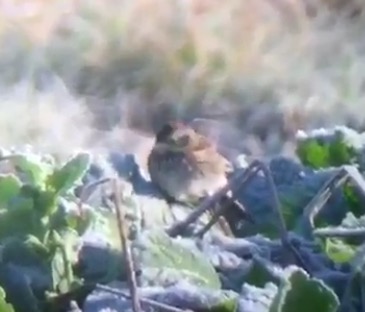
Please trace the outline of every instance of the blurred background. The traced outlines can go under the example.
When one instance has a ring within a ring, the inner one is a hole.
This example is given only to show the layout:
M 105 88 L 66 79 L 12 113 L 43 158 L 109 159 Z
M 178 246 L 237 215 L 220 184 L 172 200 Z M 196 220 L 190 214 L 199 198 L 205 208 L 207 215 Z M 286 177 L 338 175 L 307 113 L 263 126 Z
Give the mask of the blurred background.
M 74 148 L 111 148 L 142 153 L 151 141 L 151 132 L 168 119 L 177 118 L 189 121 L 195 119 L 194 125 L 234 149 L 258 154 L 283 152 L 287 148 L 283 142 L 291 142 L 296 130 L 344 123 L 362 130 L 365 116 L 364 90 L 365 66 L 365 2 L 353 0 L 135 0 L 74 1 L 42 0 L 1 0 L 0 5 L 0 146 L 28 143 L 53 151 L 64 152 Z

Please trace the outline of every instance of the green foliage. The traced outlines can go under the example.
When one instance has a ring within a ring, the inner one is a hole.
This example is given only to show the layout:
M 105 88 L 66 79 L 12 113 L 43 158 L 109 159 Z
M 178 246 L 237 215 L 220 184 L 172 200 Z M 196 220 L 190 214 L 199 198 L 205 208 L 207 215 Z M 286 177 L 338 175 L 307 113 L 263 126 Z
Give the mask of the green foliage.
M 53 190 L 56 194 L 63 195 L 76 185 L 76 184 L 83 176 L 88 169 L 90 165 L 91 158 L 88 153 L 80 153 L 74 157 L 69 160 L 66 164 L 60 168 L 54 170 L 46 179 L 48 188 Z
M 310 139 L 299 143 L 297 149 L 297 154 L 304 165 L 312 167 L 316 169 L 322 168 L 328 166 L 330 161 L 329 162 L 328 147 L 326 146 L 322 146 L 314 139 Z
M 238 306 L 237 299 L 235 298 L 229 298 L 222 301 L 208 310 L 206 311 L 209 312 L 236 312 L 237 310 L 237 304 Z
M 353 246 L 344 242 L 344 241 L 340 239 L 330 238 L 326 238 L 324 241 L 324 250 L 326 254 L 333 262 L 338 263 L 343 263 L 348 262 L 352 259 L 356 252 L 356 246 Z
M 287 276 L 282 282 L 269 310 L 271 312 L 290 312 L 294 311 L 301 312 L 313 311 L 330 312 L 336 312 L 339 305 L 339 301 L 335 293 L 321 281 L 314 278 L 310 278 L 304 270 L 296 267 L 289 267 L 286 271 Z
M 245 282 L 251 285 L 253 285 L 259 287 L 264 287 L 268 282 L 272 282 L 275 280 L 274 279 L 271 273 L 264 264 L 264 263 L 260 262 L 256 259 L 253 259 L 253 262 L 248 273 L 245 278 Z
M 364 213 L 364 208 L 356 189 L 351 183 L 347 182 L 344 186 L 343 188 L 343 192 L 347 205 L 349 208 L 349 210 L 357 217 Z
M 19 176 L 10 175 L 0 175 L 0 238 L 3 244 L 3 258 L 7 261 L 24 261 L 23 265 L 35 265 L 44 269 L 50 273 L 53 288 L 48 290 L 58 293 L 65 293 L 71 289 L 75 279 L 72 267 L 77 260 L 77 252 L 79 233 L 85 232 L 93 219 L 91 214 L 87 214 L 85 219 L 73 212 L 69 212 L 61 208 L 60 204 L 68 201 L 62 197 L 72 190 L 88 169 L 90 164 L 90 154 L 82 153 L 76 155 L 63 165 L 55 167 L 52 161 L 47 161 L 33 154 L 11 155 L 6 158 L 12 163 Z
M 46 243 L 50 251 L 48 264 L 50 268 L 52 277 L 53 288 L 52 290 L 58 293 L 65 293 L 71 290 L 74 282 L 73 265 L 77 262 L 78 250 L 78 241 L 79 237 L 77 232 L 70 228 L 66 228 L 59 232 L 54 230 L 47 232 Z
M 6 175 L 0 175 L 0 209 L 2 208 L 6 208 L 6 206 L 10 200 L 16 196 L 20 192 L 21 184 L 20 180 L 14 175 L 10 174 Z
M 189 248 L 180 243 L 179 241 L 171 238 L 163 231 L 157 231 L 146 232 L 141 235 L 135 243 L 138 250 L 138 259 L 140 264 L 143 269 L 143 277 L 147 283 L 152 283 L 156 285 L 164 285 L 165 279 L 173 279 L 177 281 L 181 279 L 186 279 L 197 285 L 208 287 L 214 289 L 220 289 L 221 285 L 219 278 L 210 261 L 196 248 Z
M 15 311 L 12 305 L 6 302 L 6 295 L 4 289 L 0 287 L 0 312 L 15 312 Z
M 335 138 L 328 142 L 321 142 L 320 138 L 311 137 L 299 141 L 297 147 L 297 154 L 300 159 L 304 165 L 317 169 L 325 168 L 330 167 L 353 163 L 356 157 L 355 148 L 346 141 L 344 134 L 340 132 L 336 132 Z
M 317 237 L 316 239 L 319 243 L 325 253 L 330 259 L 336 263 L 352 262 L 355 256 L 358 252 L 358 248 L 362 243 L 363 240 L 361 234 L 359 238 L 356 238 L 356 235 L 347 235 L 349 234 L 363 231 L 365 228 L 365 215 L 358 218 L 353 215 L 350 211 L 343 220 L 340 225 L 336 226 L 329 226 L 321 228 L 316 229 L 314 233 Z M 320 235 L 327 232 L 337 233 L 339 237 L 337 238 L 332 238 L 331 235 L 325 236 Z
M 297 154 L 303 164 L 314 169 L 320 169 L 339 166 L 356 163 L 358 155 L 358 152 L 354 144 L 350 139 L 346 138 L 346 133 L 337 130 L 334 134 L 333 139 L 325 143 L 320 137 L 312 137 L 304 139 L 298 141 L 297 148 Z M 351 183 L 346 183 L 343 188 L 343 193 L 347 204 L 351 211 L 357 216 L 363 211 L 363 208 L 359 196 Z
M 50 164 L 42 160 L 40 156 L 34 154 L 28 153 L 30 154 L 19 154 L 11 155 L 7 157 L 13 164 L 16 170 L 23 175 L 25 182 L 38 187 L 43 187 L 46 176 L 51 172 L 52 168 Z

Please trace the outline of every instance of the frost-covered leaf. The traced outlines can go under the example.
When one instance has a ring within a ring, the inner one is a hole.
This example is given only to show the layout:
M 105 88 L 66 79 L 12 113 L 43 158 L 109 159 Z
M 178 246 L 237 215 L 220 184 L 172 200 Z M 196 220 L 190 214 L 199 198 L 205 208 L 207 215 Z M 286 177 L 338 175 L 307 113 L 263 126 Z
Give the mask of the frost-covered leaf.
M 360 218 L 356 218 L 352 213 L 347 213 L 346 217 L 345 217 L 340 225 L 336 226 L 329 226 L 315 229 L 313 234 L 320 238 L 331 237 L 339 237 L 338 239 L 343 241 L 344 243 L 352 245 L 360 245 L 365 234 L 365 216 L 361 216 Z
M 365 215 L 361 216 L 362 217 L 357 218 L 351 213 L 347 213 L 345 218 L 344 219 L 341 224 L 341 227 L 352 229 L 357 228 L 364 228 L 365 230 Z
M 269 311 L 271 305 L 273 300 L 277 293 L 278 288 L 274 283 L 268 282 L 270 283 L 265 284 L 263 289 L 249 284 L 243 284 L 239 302 L 239 310 L 237 311 L 244 312 L 254 312 Z
M 61 195 L 65 194 L 72 188 L 76 186 L 75 183 L 79 182 L 89 168 L 91 162 L 91 158 L 90 154 L 86 153 L 79 153 L 67 162 L 60 168 L 55 169 L 53 173 L 47 178 L 47 187 L 53 190 L 57 193 Z
M 335 293 L 319 279 L 309 277 L 309 275 L 303 270 L 297 267 L 290 266 L 284 272 L 285 277 L 282 282 L 270 308 L 269 312 L 286 312 L 297 311 L 295 312 L 308 311 L 335 312 L 339 305 L 339 301 Z
M 185 281 L 181 281 L 172 286 L 164 288 L 152 288 L 143 292 L 148 298 L 179 308 L 186 310 L 209 312 L 233 312 L 237 311 L 238 300 L 238 296 L 235 292 L 223 290 L 213 290 L 209 288 L 195 285 Z
M 352 267 L 354 271 L 363 272 L 365 267 L 365 244 L 359 246 L 350 262 Z
M 264 287 L 268 282 L 272 282 L 274 281 L 272 272 L 270 270 L 267 266 L 270 264 L 264 265 L 266 264 L 262 261 L 258 261 L 258 259 L 254 258 L 251 265 L 249 273 L 247 274 L 245 278 L 245 282 L 251 285 L 259 287 Z
M 142 272 L 142 277 L 145 283 L 153 285 L 165 285 L 183 279 L 195 284 L 215 289 L 219 289 L 221 285 L 219 278 L 212 265 L 202 252 L 195 247 L 191 246 L 188 247 L 184 245 L 177 239 L 170 238 L 164 231 L 155 230 L 153 231 L 146 231 L 140 235 L 135 243 L 135 247 L 138 254 L 138 259 Z
M 232 312 L 243 311 L 238 307 L 239 303 L 239 295 L 233 291 L 227 290 L 214 290 L 213 289 L 195 285 L 186 281 L 180 281 L 175 284 L 170 286 L 164 287 L 155 286 L 151 287 L 143 287 L 139 288 L 139 293 L 142 298 L 148 299 L 180 309 L 184 311 L 215 312 Z M 101 286 L 97 286 L 95 290 L 87 297 L 83 307 L 83 311 L 88 312 L 95 311 L 96 308 L 99 311 L 132 311 L 131 301 L 121 296 L 116 297 L 113 293 L 107 291 Z M 124 292 L 128 292 L 125 283 L 117 282 L 108 283 L 109 288 Z

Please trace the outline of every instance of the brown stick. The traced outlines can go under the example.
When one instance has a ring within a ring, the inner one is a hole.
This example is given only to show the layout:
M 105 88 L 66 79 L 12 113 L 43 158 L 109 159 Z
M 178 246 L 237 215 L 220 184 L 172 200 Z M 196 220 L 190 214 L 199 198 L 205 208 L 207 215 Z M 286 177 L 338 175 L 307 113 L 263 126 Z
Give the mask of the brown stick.
M 124 214 L 122 210 L 122 206 L 121 204 L 122 200 L 121 191 L 119 187 L 118 179 L 116 177 L 113 181 L 113 185 L 115 196 L 115 201 L 116 211 L 118 223 L 118 228 L 120 236 L 121 241 L 121 245 L 124 257 L 127 267 L 128 279 L 131 297 L 133 310 L 135 312 L 140 312 L 142 311 L 140 303 L 136 281 L 136 279 L 133 260 L 131 256 L 126 233 L 126 223 Z
M 167 312 L 193 312 L 190 310 L 182 309 L 178 308 L 147 298 L 140 298 L 140 301 L 152 307 L 157 308 L 161 310 L 163 310 Z M 113 294 L 119 295 L 125 298 L 130 298 L 130 295 L 129 295 L 125 293 L 121 290 L 117 289 L 107 286 L 99 284 L 97 284 L 96 287 L 101 290 L 109 292 Z
M 227 185 L 222 188 L 214 194 L 203 201 L 201 205 L 196 209 L 189 214 L 185 219 L 174 224 L 166 231 L 170 236 L 174 237 L 178 235 L 182 232 L 191 224 L 195 222 L 213 205 L 223 197 L 230 189 L 233 193 L 248 182 L 252 176 L 254 176 L 259 169 L 258 166 L 259 161 L 254 161 L 245 171 L 240 171 L 236 174 L 230 180 Z

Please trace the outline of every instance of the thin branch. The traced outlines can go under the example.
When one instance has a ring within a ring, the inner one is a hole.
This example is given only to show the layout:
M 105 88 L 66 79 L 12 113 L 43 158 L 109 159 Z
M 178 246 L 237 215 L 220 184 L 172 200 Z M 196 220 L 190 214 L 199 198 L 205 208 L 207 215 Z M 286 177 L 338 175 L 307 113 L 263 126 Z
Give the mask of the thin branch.
M 202 238 L 218 221 L 223 227 L 223 222 L 219 220 L 223 214 L 228 208 L 230 206 L 226 205 L 222 205 L 212 216 L 212 217 L 208 223 L 201 229 L 196 233 L 196 236 L 200 238 Z M 229 235 L 225 234 L 228 236 L 235 237 L 234 236 L 232 233 L 230 228 L 229 227 L 230 232 Z
M 279 199 L 275 184 L 271 173 L 269 168 L 262 162 L 258 162 L 257 166 L 262 170 L 266 178 L 269 185 L 270 192 L 273 200 L 273 211 L 275 214 L 278 221 L 278 224 L 282 245 L 287 247 L 291 252 L 296 260 L 308 273 L 312 275 L 312 271 L 308 266 L 300 254 L 293 245 L 290 240 L 286 226 L 285 220 L 282 213 Z
M 327 229 L 326 228 L 322 229 L 314 230 L 313 234 L 316 236 L 321 237 L 338 237 L 343 238 L 352 237 L 365 238 L 365 228 L 354 229 L 348 228 L 350 229 Z
M 195 222 L 213 205 L 218 201 L 230 190 L 234 193 L 236 191 L 242 186 L 248 183 L 249 180 L 255 175 L 258 170 L 257 164 L 259 161 L 255 160 L 244 170 L 240 170 L 228 181 L 227 185 L 222 188 L 215 193 L 211 196 L 206 198 L 199 207 L 192 211 L 184 220 L 177 222 L 167 229 L 167 233 L 172 237 L 176 237 L 181 233 L 191 224 Z
M 355 185 L 355 186 L 362 194 L 365 198 L 365 181 L 364 179 L 356 167 L 348 165 L 344 165 L 325 183 L 317 194 L 307 205 L 304 209 L 303 216 L 304 221 L 309 233 L 313 234 L 314 230 L 314 222 L 315 218 L 318 214 L 323 208 L 326 203 L 330 198 L 336 189 L 340 188 L 342 186 L 350 179 Z
M 199 208 L 191 213 L 186 219 L 174 225 L 167 231 L 172 237 L 177 235 L 190 224 L 196 221 L 211 205 L 213 203 L 218 200 L 230 189 L 234 195 L 234 193 L 246 185 L 252 177 L 256 175 L 258 171 L 262 171 L 264 174 L 269 185 L 270 192 L 273 199 L 273 210 L 279 222 L 279 230 L 283 246 L 288 247 L 296 259 L 298 263 L 310 273 L 312 272 L 307 266 L 304 260 L 295 248 L 290 242 L 287 231 L 284 218 L 280 208 L 280 204 L 274 181 L 273 180 L 270 170 L 261 160 L 254 160 L 243 172 L 239 172 L 231 179 L 227 185 L 203 202 Z
M 121 203 L 122 201 L 121 191 L 119 187 L 118 179 L 116 177 L 113 181 L 113 185 L 115 196 L 115 202 L 117 218 L 118 228 L 120 236 L 123 254 L 127 267 L 129 285 L 131 296 L 133 311 L 136 312 L 141 312 L 142 310 L 140 304 L 137 286 L 133 260 L 131 256 L 126 233 L 126 228 L 127 226 L 124 214 Z
M 343 312 L 350 311 L 351 309 L 351 305 L 352 291 L 353 283 L 356 277 L 357 273 L 357 271 L 356 270 L 352 270 L 352 271 L 350 274 L 346 283 L 345 290 L 343 294 L 341 299 L 340 304 L 337 310 L 339 312 Z
M 341 168 L 327 181 L 325 183 L 317 193 L 315 197 L 307 204 L 303 211 L 303 220 L 308 228 L 308 232 L 312 233 L 314 226 L 314 219 L 323 208 L 326 203 L 330 198 L 332 194 L 336 189 L 344 184 L 348 178 L 348 174 L 344 168 Z
M 79 198 L 77 202 L 77 205 L 80 216 L 83 216 L 83 205 L 90 197 L 97 188 L 99 186 L 108 182 L 112 179 L 108 178 L 104 178 L 90 183 L 82 188 Z
M 159 308 L 157 309 L 163 310 L 167 312 L 193 312 L 190 310 L 186 310 L 178 308 L 162 303 L 156 301 L 148 298 L 145 298 L 141 297 L 140 300 L 141 302 L 146 304 L 154 308 Z M 130 295 L 129 295 L 125 293 L 121 290 L 117 289 L 107 286 L 99 284 L 97 284 L 96 287 L 98 289 L 122 296 L 122 297 L 130 299 Z

